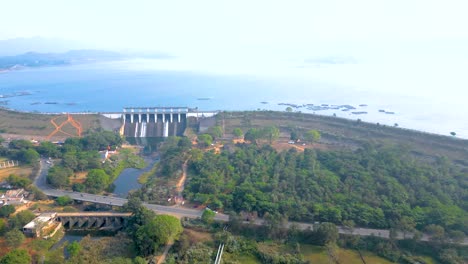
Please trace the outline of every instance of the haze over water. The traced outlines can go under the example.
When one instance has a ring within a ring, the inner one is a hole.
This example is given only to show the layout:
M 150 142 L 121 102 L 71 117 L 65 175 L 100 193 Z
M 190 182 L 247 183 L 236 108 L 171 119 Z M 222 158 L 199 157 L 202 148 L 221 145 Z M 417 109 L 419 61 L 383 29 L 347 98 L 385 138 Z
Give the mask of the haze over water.
M 306 62 L 292 59 L 275 62 L 269 61 L 258 61 L 256 65 L 251 63 L 242 67 L 242 61 L 237 61 L 221 66 L 214 63 L 183 59 L 172 59 L 168 60 L 135 60 L 32 69 L 0 73 L 0 95 L 10 95 L 25 92 L 29 95 L 9 97 L 0 101 L 8 101 L 6 106 L 16 110 L 47 112 L 120 112 L 124 106 L 180 106 L 197 107 L 202 110 L 250 110 L 263 109 L 284 111 L 287 106 L 278 103 L 305 104 L 351 105 L 357 109 L 346 112 L 339 110 L 314 111 L 300 108 L 294 110 L 304 112 L 337 116 L 393 126 L 396 122 L 401 127 L 446 135 L 453 131 L 457 133 L 457 137 L 468 138 L 468 122 L 464 121 L 468 115 L 468 109 L 459 93 L 460 85 L 466 85 L 460 78 L 456 81 L 436 78 L 448 65 L 438 64 L 425 64 L 420 62 L 401 64 L 382 64 L 351 61 L 336 64 L 319 61 Z M 351 112 L 362 111 L 368 114 L 357 115 Z M 394 112 L 396 114 L 385 114 L 378 110 Z M 210 98 L 210 100 L 199 100 L 199 98 Z M 440 89 L 432 89 L 439 84 Z M 449 69 L 458 69 L 452 65 Z

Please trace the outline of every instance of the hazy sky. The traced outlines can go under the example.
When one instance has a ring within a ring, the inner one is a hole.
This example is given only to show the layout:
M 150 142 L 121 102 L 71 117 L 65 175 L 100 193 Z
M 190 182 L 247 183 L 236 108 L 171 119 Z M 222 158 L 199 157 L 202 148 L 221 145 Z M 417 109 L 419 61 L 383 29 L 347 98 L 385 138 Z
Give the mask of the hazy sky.
M 466 50 L 462 50 L 468 39 L 467 18 L 468 3 L 464 0 L 457 1 L 449 0 L 341 0 L 317 1 L 313 0 L 293 1 L 243 1 L 199 0 L 195 1 L 115 0 L 2 0 L 0 7 L 0 39 L 37 36 L 54 37 L 81 41 L 96 47 L 134 50 L 139 49 L 168 52 L 180 56 L 210 55 L 237 57 L 247 53 L 265 57 L 275 54 L 279 57 L 338 56 L 357 56 L 367 57 L 409 53 L 438 53 L 458 51 L 466 55 Z
M 247 72 L 251 73 L 284 74 L 290 71 L 315 80 L 353 86 L 359 89 L 378 89 L 424 96 L 429 90 L 433 93 L 446 93 L 450 90 L 456 100 L 468 95 L 468 82 L 465 71 L 468 66 L 468 2 L 464 0 L 332 0 L 275 1 L 245 0 L 227 1 L 218 0 L 174 1 L 137 0 L 1 0 L 0 11 L 0 39 L 37 36 L 67 39 L 87 43 L 86 48 L 101 48 L 121 50 L 137 50 L 165 52 L 183 58 L 183 62 L 166 62 L 158 67 L 165 69 L 172 67 L 229 73 Z M 313 66 L 303 62 L 308 59 L 321 59 L 330 57 L 353 58 L 357 63 L 357 67 L 307 70 Z

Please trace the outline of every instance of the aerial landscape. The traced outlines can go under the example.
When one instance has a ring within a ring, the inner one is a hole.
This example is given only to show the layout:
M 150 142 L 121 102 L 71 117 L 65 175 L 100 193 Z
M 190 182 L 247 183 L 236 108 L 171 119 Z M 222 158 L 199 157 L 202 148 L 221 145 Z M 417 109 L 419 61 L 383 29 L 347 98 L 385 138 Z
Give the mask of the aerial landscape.
M 468 264 L 468 124 L 467 89 L 468 35 L 464 26 L 468 23 L 463 2 L 346 1 L 238 1 L 234 2 L 207 0 L 189 2 L 139 1 L 101 1 L 19 0 L 3 4 L 0 33 L 0 264 L 55 263 L 112 263 L 123 264 L 166 263 L 391 264 Z

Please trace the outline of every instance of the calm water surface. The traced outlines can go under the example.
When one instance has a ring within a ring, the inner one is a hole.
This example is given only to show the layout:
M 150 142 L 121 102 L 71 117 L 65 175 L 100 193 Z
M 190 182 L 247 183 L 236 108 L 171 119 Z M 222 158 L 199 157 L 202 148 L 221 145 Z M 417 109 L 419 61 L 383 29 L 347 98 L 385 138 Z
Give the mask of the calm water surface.
M 139 189 L 142 185 L 138 183 L 138 179 L 141 174 L 151 170 L 151 169 L 157 161 L 153 159 L 146 158 L 145 161 L 147 165 L 144 169 L 140 169 L 128 168 L 123 170 L 122 172 L 114 182 L 115 188 L 113 194 L 119 197 L 127 198 L 129 191 Z
M 331 115 L 390 125 L 397 123 L 401 127 L 447 135 L 454 130 L 459 137 L 468 138 L 468 122 L 464 122 L 468 114 L 468 108 L 457 90 L 462 83 L 454 82 L 453 85 L 435 82 L 431 85 L 440 85 L 441 89 L 426 89 L 431 83 L 430 76 L 436 76 L 439 69 L 425 68 L 420 65 L 403 67 L 406 65 L 386 66 L 382 68 L 363 65 L 339 65 L 310 68 L 287 68 L 288 75 L 236 74 L 210 73 L 165 67 L 147 60 L 127 61 L 32 69 L 0 73 L 0 104 L 9 108 L 27 111 L 54 112 L 106 112 L 121 111 L 124 106 L 180 106 L 197 107 L 203 110 L 254 110 L 258 109 L 285 110 L 286 107 L 278 103 L 309 104 L 351 105 L 368 114 L 357 115 L 339 110 L 316 111 L 317 114 Z M 404 82 L 409 75 L 414 76 L 411 83 Z M 125 174 L 132 175 L 139 173 L 129 169 Z M 395 114 L 385 114 L 378 110 L 390 111 Z M 315 112 L 300 108 L 302 112 Z M 210 98 L 210 100 L 199 100 L 199 98 Z

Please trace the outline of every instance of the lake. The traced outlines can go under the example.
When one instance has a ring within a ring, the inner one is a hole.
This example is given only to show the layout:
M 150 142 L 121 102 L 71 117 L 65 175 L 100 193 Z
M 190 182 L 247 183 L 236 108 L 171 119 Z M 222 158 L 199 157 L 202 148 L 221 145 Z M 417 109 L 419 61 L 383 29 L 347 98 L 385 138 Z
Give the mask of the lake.
M 303 105 L 307 104 L 322 105 L 349 105 L 356 108 L 349 112 L 342 109 L 309 110 L 305 107 L 294 109 L 298 111 L 342 117 L 389 125 L 397 124 L 401 127 L 446 135 L 453 131 L 457 132 L 457 137 L 468 138 L 468 122 L 463 121 L 468 115 L 468 108 L 459 92 L 460 87 L 464 82 L 435 89 L 440 83 L 429 78 L 439 69 L 423 68 L 417 71 L 410 65 L 387 65 L 379 67 L 365 64 L 349 65 L 319 65 L 312 67 L 288 67 L 283 71 L 276 69 L 279 74 L 270 74 L 240 71 L 231 73 L 211 71 L 194 71 L 190 67 L 170 66 L 175 62 L 161 62 L 149 60 L 131 60 L 127 61 L 85 64 L 63 67 L 49 67 L 0 73 L 0 105 L 17 110 L 47 112 L 105 112 L 122 111 L 122 107 L 167 106 L 180 106 L 197 107 L 202 110 L 252 110 L 261 109 L 285 111 L 286 107 L 280 103 Z M 407 75 L 415 76 L 409 79 Z M 358 114 L 352 112 L 363 112 Z

